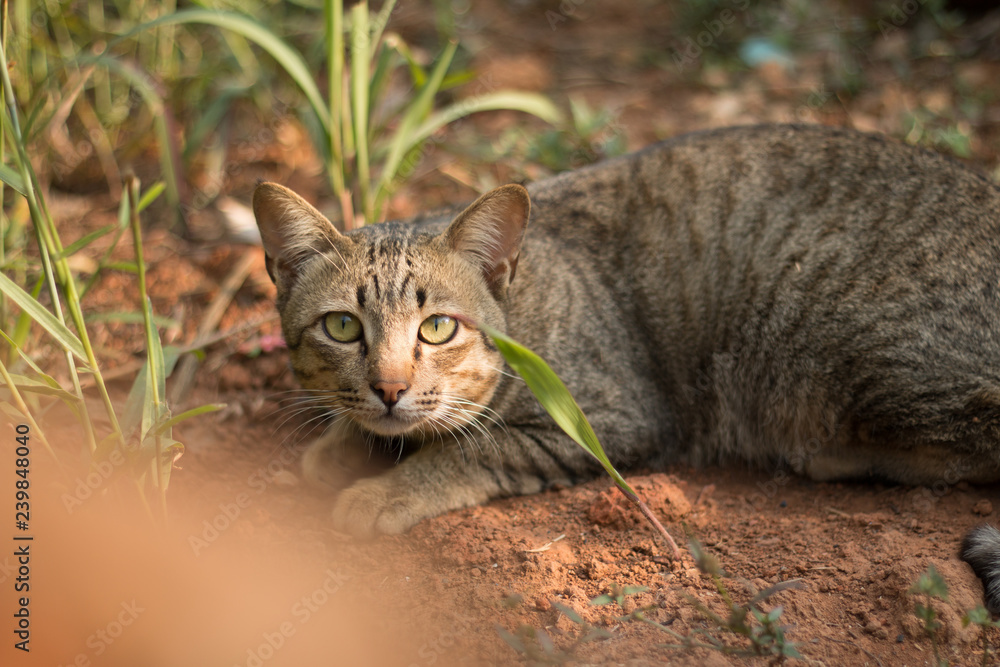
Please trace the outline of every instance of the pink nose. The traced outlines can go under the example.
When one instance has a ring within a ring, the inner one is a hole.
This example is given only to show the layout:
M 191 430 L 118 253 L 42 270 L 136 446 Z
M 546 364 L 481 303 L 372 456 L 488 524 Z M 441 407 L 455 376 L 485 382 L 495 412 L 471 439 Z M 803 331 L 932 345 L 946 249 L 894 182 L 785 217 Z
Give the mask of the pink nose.
M 390 407 L 397 403 L 400 395 L 406 391 L 409 387 L 408 383 L 401 382 L 380 381 L 371 386 L 377 395 L 378 394 L 385 405 Z

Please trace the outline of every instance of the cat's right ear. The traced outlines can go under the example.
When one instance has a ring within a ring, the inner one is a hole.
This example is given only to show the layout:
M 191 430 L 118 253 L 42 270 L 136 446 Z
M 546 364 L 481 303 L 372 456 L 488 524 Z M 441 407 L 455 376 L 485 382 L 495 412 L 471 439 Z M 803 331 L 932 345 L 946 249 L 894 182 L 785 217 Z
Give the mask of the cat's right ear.
M 302 263 L 308 258 L 331 248 L 344 239 L 329 220 L 305 200 L 289 189 L 271 182 L 262 182 L 254 191 L 252 207 L 259 228 L 266 257 L 266 267 L 271 279 L 280 287 L 287 287 L 295 278 Z
M 493 190 L 483 195 L 456 218 L 445 232 L 444 237 L 449 246 L 479 267 L 491 290 L 496 296 L 501 296 L 514 278 L 525 228 L 530 214 L 530 200 L 527 190 L 520 185 L 510 184 Z

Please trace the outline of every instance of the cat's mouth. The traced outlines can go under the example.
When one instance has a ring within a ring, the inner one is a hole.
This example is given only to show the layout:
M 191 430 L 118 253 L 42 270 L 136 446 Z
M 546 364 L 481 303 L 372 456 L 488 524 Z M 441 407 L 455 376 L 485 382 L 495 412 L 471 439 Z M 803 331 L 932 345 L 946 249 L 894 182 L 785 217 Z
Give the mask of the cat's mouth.
M 379 435 L 388 436 L 395 436 L 404 435 L 416 429 L 427 420 L 425 415 L 408 410 L 393 407 L 387 409 L 379 414 L 372 414 L 356 415 L 355 419 L 366 429 Z

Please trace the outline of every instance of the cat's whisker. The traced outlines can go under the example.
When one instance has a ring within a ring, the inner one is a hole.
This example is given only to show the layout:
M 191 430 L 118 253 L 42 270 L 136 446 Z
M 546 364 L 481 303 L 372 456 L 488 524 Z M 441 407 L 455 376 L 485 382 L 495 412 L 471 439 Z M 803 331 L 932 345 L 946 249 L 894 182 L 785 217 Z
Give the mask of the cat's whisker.
M 321 415 L 330 414 L 336 416 L 345 413 L 348 409 L 325 403 L 320 405 L 301 406 L 297 408 L 289 409 L 288 413 L 284 416 L 274 429 L 275 432 L 285 426 L 288 422 L 301 415 L 306 414 L 312 411 L 318 411 Z
M 340 411 L 332 410 L 322 412 L 316 416 L 304 422 L 294 429 L 282 442 L 283 445 L 289 438 L 298 437 L 298 441 L 300 441 L 313 432 L 320 425 L 327 421 L 333 421 L 343 413 L 343 410 Z M 299 436 L 301 430 L 310 424 L 312 425 L 303 435 Z
M 463 412 L 475 418 L 482 417 L 496 426 L 502 429 L 506 432 L 506 426 L 501 415 L 495 410 L 489 407 L 470 400 L 455 396 L 448 396 L 449 401 L 460 406 L 470 406 L 473 410 L 463 407 Z
M 489 369 L 501 375 L 506 376 L 510 378 L 523 381 L 523 378 L 516 374 L 508 371 L 502 368 L 499 368 L 485 364 L 484 367 Z

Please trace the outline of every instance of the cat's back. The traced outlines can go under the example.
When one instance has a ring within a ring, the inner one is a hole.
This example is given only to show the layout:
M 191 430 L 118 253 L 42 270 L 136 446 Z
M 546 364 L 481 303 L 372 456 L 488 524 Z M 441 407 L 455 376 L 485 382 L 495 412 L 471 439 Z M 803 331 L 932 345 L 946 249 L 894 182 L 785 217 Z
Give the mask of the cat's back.
M 648 347 L 653 362 L 643 372 L 656 377 L 662 393 L 677 409 L 686 437 L 713 441 L 712 450 L 725 452 L 777 435 L 774 424 L 809 430 L 793 420 L 844 422 L 851 429 L 932 430 L 954 418 L 961 407 L 1000 395 L 1000 252 L 1000 189 L 984 176 L 950 159 L 879 136 L 816 126 L 754 126 L 690 134 L 613 161 L 538 184 L 532 192 L 534 211 L 525 254 L 532 255 L 532 234 L 546 257 L 559 252 L 588 260 L 589 281 L 608 286 L 605 302 L 592 307 L 611 309 L 630 333 L 620 344 Z M 764 415 L 773 425 L 735 434 L 724 425 L 750 423 Z M 942 408 L 941 393 L 953 392 L 951 412 Z M 827 405 L 823 416 L 808 406 Z

